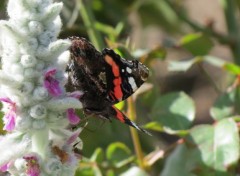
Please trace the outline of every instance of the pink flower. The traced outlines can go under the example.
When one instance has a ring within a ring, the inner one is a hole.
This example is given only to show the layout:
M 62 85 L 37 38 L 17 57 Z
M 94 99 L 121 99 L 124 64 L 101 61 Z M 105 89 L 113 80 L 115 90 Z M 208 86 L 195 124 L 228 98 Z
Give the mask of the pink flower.
M 44 75 L 44 86 L 52 96 L 56 97 L 62 94 L 62 90 L 61 90 L 59 82 L 55 77 L 57 70 L 53 68 L 54 69 L 49 69 Z
M 70 123 L 71 124 L 75 125 L 79 123 L 80 122 L 80 118 L 76 115 L 75 110 L 72 108 L 71 108 L 67 110 L 67 116 Z
M 67 110 L 67 116 L 70 123 L 71 124 L 75 125 L 79 123 L 80 122 L 80 118 L 76 115 L 75 110 L 72 108 L 71 108 Z M 77 91 L 70 93 L 69 96 L 74 98 L 79 99 L 83 94 L 84 93 L 80 91 Z
M 75 142 L 75 141 L 78 137 L 81 131 L 82 130 L 78 130 L 74 132 L 68 139 L 66 143 L 69 145 Z
M 22 158 L 25 159 L 27 163 L 26 166 L 27 166 L 26 173 L 28 176 L 39 176 L 40 174 L 40 168 L 37 157 L 35 156 L 26 156 Z
M 75 92 L 71 92 L 69 95 L 69 97 L 72 97 L 78 99 L 84 94 L 82 91 L 73 91 Z
M 1 166 L 0 167 L 0 171 L 2 172 L 6 172 L 8 170 L 9 164 L 10 163 L 7 163 Z
M 3 118 L 3 120 L 4 124 L 5 124 L 3 129 L 9 131 L 10 131 L 14 130 L 15 126 L 16 114 L 16 103 L 11 100 L 12 99 L 6 98 L 0 98 L 0 101 L 8 104 L 9 105 L 8 107 L 9 111 L 6 113 L 5 114 Z

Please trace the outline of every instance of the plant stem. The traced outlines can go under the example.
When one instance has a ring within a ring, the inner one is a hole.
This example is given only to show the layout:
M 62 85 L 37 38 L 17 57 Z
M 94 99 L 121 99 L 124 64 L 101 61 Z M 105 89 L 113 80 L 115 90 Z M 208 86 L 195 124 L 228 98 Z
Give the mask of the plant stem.
M 138 134 L 136 130 L 136 129 L 130 127 L 130 130 L 134 146 L 135 150 L 139 163 L 140 168 L 143 168 L 141 169 L 146 170 L 146 167 L 144 163 L 144 157 L 141 146 Z M 135 121 L 136 117 L 136 110 L 134 102 L 132 97 L 129 97 L 127 101 L 128 103 L 128 117 L 133 121 Z
M 77 0 L 77 4 L 81 15 L 86 28 L 87 28 L 87 32 L 91 41 L 98 50 L 104 48 L 104 43 L 102 38 L 99 32 L 99 31 L 96 30 L 94 26 L 95 21 L 96 21 L 94 16 L 89 6 L 89 0 L 88 2 L 83 0 Z
M 224 10 L 225 18 L 228 30 L 228 32 L 230 36 L 235 38 L 236 40 L 236 42 L 232 45 L 230 45 L 230 47 L 234 56 L 234 60 L 236 64 L 240 65 L 240 42 L 239 27 L 237 23 L 236 16 L 236 5 L 235 0 L 220 0 L 221 4 Z

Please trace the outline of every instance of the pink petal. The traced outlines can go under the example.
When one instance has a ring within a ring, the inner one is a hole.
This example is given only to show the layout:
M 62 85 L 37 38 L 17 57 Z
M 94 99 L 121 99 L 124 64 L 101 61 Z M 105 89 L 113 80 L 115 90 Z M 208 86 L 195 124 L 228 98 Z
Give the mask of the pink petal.
M 27 164 L 27 168 L 26 173 L 28 176 L 40 176 L 40 168 L 37 157 L 35 156 L 24 156 L 26 157 L 22 157 L 26 160 Z
M 3 118 L 4 124 L 4 128 L 2 129 L 9 131 L 10 131 L 14 130 L 15 126 L 16 114 L 16 106 L 15 101 L 14 103 L 11 99 L 7 98 L 0 98 L 0 101 L 10 104 L 8 105 L 9 111 L 6 113 L 5 114 Z
M 5 114 L 5 116 L 3 118 L 4 124 L 5 124 L 3 129 L 7 131 L 13 131 L 15 127 L 16 113 L 12 111 L 8 112 L 10 113 Z
M 84 94 L 82 91 L 75 91 L 73 92 L 72 92 L 68 95 L 71 97 L 78 99 Z
M 55 80 L 55 75 L 57 71 L 56 69 L 51 69 L 47 71 L 44 75 L 44 86 L 52 96 L 56 96 L 54 97 L 61 95 L 62 93 L 62 92 L 59 81 L 56 78 Z
M 7 163 L 1 166 L 0 167 L 0 171 L 5 172 L 8 170 L 9 165 L 8 164 L 10 163 Z
M 56 74 L 57 70 L 55 68 L 51 68 L 53 69 L 49 69 L 46 73 L 45 71 L 44 77 L 54 76 Z
M 6 97 L 2 98 L 0 98 L 0 101 L 11 104 L 11 105 L 15 104 L 12 100 Z
M 75 143 L 75 141 L 78 137 L 81 131 L 82 130 L 76 130 L 70 137 L 67 141 L 67 145 L 68 143 L 69 145 L 73 143 L 74 141 Z
M 79 123 L 80 122 L 80 118 L 75 114 L 75 110 L 71 108 L 67 110 L 67 116 L 70 123 L 71 124 L 75 125 Z

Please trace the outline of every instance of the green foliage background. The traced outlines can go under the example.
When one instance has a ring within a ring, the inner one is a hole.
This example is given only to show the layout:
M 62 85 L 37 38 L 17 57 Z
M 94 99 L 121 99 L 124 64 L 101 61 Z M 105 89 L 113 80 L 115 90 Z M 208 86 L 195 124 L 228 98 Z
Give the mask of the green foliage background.
M 239 174 L 239 123 L 240 119 L 239 115 L 240 55 L 240 30 L 239 18 L 240 2 L 236 0 L 216 0 L 224 16 L 226 32 L 220 32 L 214 25 L 214 18 L 203 24 L 194 21 L 185 5 L 185 1 L 173 0 L 82 0 L 63 0 L 64 8 L 62 12 L 63 29 L 59 37 L 79 36 L 88 38 L 99 51 L 106 47 L 112 48 L 126 59 L 138 59 L 149 67 L 151 74 L 146 85 L 142 87 L 139 93 L 118 106 L 139 124 L 144 124 L 145 128 L 152 132 L 152 137 L 134 130 L 116 121 L 110 123 L 94 117 L 83 117 L 82 124 L 88 123 L 81 135 L 84 145 L 83 151 L 81 151 L 83 157 L 76 175 L 87 176 L 106 176 L 132 176 L 158 175 L 165 176 L 229 176 Z M 206 93 L 200 95 L 215 99 L 213 104 L 209 109 L 209 115 L 200 118 L 198 110 L 208 102 L 195 103 L 199 101 L 190 97 L 196 89 L 201 89 L 201 85 L 206 85 L 214 91 L 214 95 Z M 146 44 L 143 34 L 150 26 L 166 35 L 163 39 L 159 39 L 155 47 Z M 212 50 L 217 46 L 222 46 L 230 53 L 227 58 L 218 58 L 221 53 L 213 54 Z M 134 19 L 140 25 L 136 26 L 140 31 L 138 40 L 134 41 L 132 36 L 136 30 Z M 6 18 L 4 9 L 6 1 L 0 0 L 0 7 L 2 18 Z M 168 66 L 167 71 L 162 65 Z

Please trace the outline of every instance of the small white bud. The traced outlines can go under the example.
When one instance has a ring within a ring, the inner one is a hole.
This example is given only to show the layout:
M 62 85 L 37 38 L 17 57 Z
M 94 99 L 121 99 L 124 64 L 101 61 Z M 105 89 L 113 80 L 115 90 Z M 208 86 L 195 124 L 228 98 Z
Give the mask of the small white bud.
M 43 26 L 40 22 L 36 21 L 30 21 L 28 25 L 29 29 L 29 30 L 32 34 L 37 35 L 41 34 L 43 31 Z
M 62 164 L 58 159 L 54 158 L 49 158 L 51 159 L 48 159 L 44 167 L 44 169 L 47 174 L 54 175 L 59 175 L 62 169 Z
M 16 159 L 16 161 L 14 163 L 15 168 L 19 171 L 24 171 L 26 167 L 26 161 L 22 158 L 18 158 L 20 159 Z
M 65 110 L 71 108 L 82 108 L 82 104 L 78 99 L 71 97 L 64 97 L 66 98 L 57 99 L 53 99 L 47 102 L 46 101 L 46 105 L 49 109 L 60 110 Z
M 19 61 L 20 59 L 20 54 L 16 52 L 15 53 L 11 51 L 10 53 L 3 53 L 2 59 L 3 63 L 5 61 L 13 63 L 15 62 L 15 63 Z
M 65 115 L 64 117 L 63 113 L 59 112 L 49 112 L 48 117 L 48 121 L 52 122 L 57 121 L 61 119 L 65 119 Z
M 48 46 L 49 45 L 52 40 L 53 42 L 54 36 L 54 34 L 53 33 L 49 31 L 47 31 L 43 32 L 39 37 L 39 40 L 40 44 L 45 45 L 43 46 Z
M 48 24 L 58 17 L 59 13 L 60 13 L 63 6 L 63 3 L 55 3 L 51 5 L 47 8 L 46 13 L 44 18 L 44 22 L 47 24 Z
M 32 118 L 29 116 L 17 116 L 16 121 L 16 127 L 15 129 L 23 131 L 28 130 L 29 130 L 30 126 L 31 128 L 32 122 Z
M 24 69 L 23 71 L 23 67 L 19 64 L 15 63 L 17 64 L 12 64 L 10 68 L 11 69 L 11 73 L 15 75 L 15 74 L 22 75 L 23 75 Z
M 41 45 L 37 48 L 36 55 L 39 57 L 47 57 L 49 54 L 49 52 L 48 48 L 42 45 Z
M 30 94 L 32 91 L 34 87 L 33 83 L 29 82 L 24 82 L 22 87 L 20 89 L 23 94 Z
M 25 68 L 30 67 L 32 67 L 36 65 L 37 61 L 35 57 L 31 55 L 23 55 L 21 58 L 21 63 Z
M 42 71 L 43 70 L 45 66 L 44 62 L 40 61 L 39 60 L 36 66 L 36 69 L 40 71 Z
M 47 98 L 48 98 L 48 91 L 43 87 L 38 87 L 34 90 L 33 95 L 36 100 L 43 100 Z
M 24 71 L 24 75 L 27 79 L 31 79 L 37 77 L 38 75 L 38 73 L 34 70 L 36 69 L 30 68 L 26 68 Z
M 47 111 L 46 107 L 40 104 L 36 105 L 32 107 L 31 106 L 30 113 L 31 117 L 35 118 L 36 119 L 42 119 L 46 117 L 47 115 Z
M 28 53 L 34 54 L 35 51 L 38 47 L 38 42 L 36 38 L 29 38 L 27 42 L 23 43 L 20 44 L 20 52 L 23 54 L 30 54 Z
M 60 68 L 61 70 L 65 70 L 70 58 L 70 52 L 68 51 L 63 52 L 58 58 L 57 63 L 57 64 Z
M 46 121 L 42 119 L 36 120 L 38 119 L 34 120 L 33 121 L 32 125 L 33 129 L 39 130 L 45 128 L 46 126 Z

